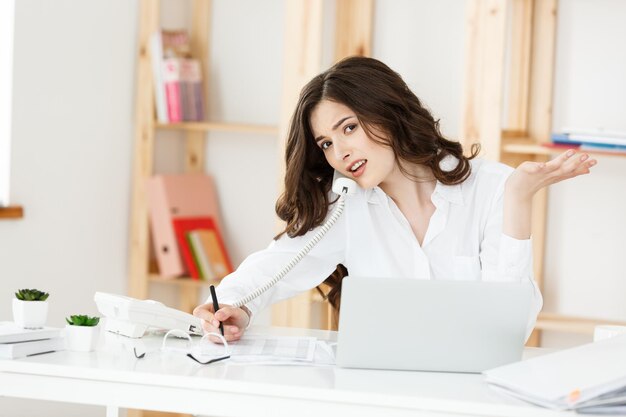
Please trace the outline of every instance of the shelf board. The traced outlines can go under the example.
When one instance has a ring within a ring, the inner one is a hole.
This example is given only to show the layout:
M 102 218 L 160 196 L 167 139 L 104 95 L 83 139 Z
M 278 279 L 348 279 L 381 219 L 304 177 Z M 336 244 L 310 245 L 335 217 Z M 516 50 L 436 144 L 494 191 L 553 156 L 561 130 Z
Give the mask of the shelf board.
M 541 330 L 545 330 L 572 333 L 591 335 L 594 333 L 595 326 L 600 325 L 626 325 L 626 322 L 607 320 L 583 318 L 554 313 L 540 313 L 535 328 Z
M 19 219 L 23 218 L 23 213 L 24 211 L 22 206 L 9 206 L 7 207 L 0 207 L 0 220 L 7 219 Z
M 502 145 L 502 151 L 511 154 L 552 155 L 559 154 L 570 148 L 566 146 L 551 147 L 543 146 L 538 144 L 530 138 L 503 138 Z M 586 153 L 590 155 L 612 156 L 621 157 L 626 157 L 626 152 L 616 152 L 596 150 L 589 150 L 586 149 L 577 151 Z M 570 147 L 574 149 L 576 147 Z
M 252 133 L 256 134 L 278 136 L 278 127 L 265 125 L 242 124 L 226 123 L 204 122 L 184 122 L 182 123 L 155 123 L 155 125 L 158 129 L 171 130 L 194 131 L 206 132 L 211 131 L 231 132 L 242 133 Z
M 220 282 L 220 280 L 207 281 L 203 280 L 199 280 L 193 279 L 189 277 L 171 278 L 165 278 L 159 275 L 155 274 L 149 274 L 149 282 L 155 282 L 160 284 L 169 285 L 184 286 L 198 288 L 202 288 L 207 287 L 211 285 L 218 285 Z

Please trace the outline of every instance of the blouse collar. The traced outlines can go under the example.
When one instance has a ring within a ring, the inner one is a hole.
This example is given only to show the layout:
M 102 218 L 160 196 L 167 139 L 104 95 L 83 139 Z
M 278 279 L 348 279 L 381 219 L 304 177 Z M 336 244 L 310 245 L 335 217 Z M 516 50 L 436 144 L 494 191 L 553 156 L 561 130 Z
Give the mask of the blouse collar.
M 459 205 L 464 205 L 464 201 L 461 187 L 462 183 L 454 185 L 446 185 L 437 180 L 436 186 L 432 196 L 439 196 L 446 201 Z M 365 190 L 367 202 L 375 205 L 387 200 L 387 194 L 379 187 L 377 186 L 373 188 Z M 447 155 L 439 164 L 440 168 L 445 171 L 450 171 L 458 165 L 459 161 L 455 156 Z

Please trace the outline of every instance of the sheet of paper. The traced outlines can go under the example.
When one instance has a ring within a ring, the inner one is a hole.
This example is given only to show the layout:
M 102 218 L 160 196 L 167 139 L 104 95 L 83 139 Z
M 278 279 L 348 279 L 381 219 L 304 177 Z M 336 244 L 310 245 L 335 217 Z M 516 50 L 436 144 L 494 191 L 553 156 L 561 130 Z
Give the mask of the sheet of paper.
M 305 364 L 312 365 L 317 363 L 322 364 L 334 364 L 334 357 L 330 356 L 325 346 L 318 348 L 318 340 L 313 337 L 268 337 L 252 335 L 248 335 L 238 341 L 229 343 L 230 363 L 261 364 L 284 364 L 288 365 L 299 364 Z M 215 357 L 223 354 L 223 346 L 207 343 L 202 348 L 202 356 Z
M 239 360 L 248 359 L 263 359 L 312 362 L 314 357 L 316 339 L 311 337 L 304 338 L 288 337 L 284 337 L 256 338 L 252 337 L 242 339 L 229 345 L 231 354 L 231 358 Z

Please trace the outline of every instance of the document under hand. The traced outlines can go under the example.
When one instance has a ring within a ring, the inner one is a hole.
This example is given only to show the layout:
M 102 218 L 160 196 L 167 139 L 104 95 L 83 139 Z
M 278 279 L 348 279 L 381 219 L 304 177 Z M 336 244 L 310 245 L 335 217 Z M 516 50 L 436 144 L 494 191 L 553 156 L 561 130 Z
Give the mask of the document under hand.
M 626 334 L 608 339 L 583 345 L 492 369 L 484 372 L 486 382 L 495 389 L 526 401 L 548 408 L 562 410 L 575 410 L 582 413 L 619 414 L 626 410 L 626 341 Z
M 332 351 L 323 345 L 327 342 L 319 341 L 313 337 L 269 337 L 258 335 L 245 335 L 242 339 L 229 343 L 230 361 L 235 363 L 258 364 L 313 365 L 334 364 L 334 357 L 331 357 Z M 208 344 L 203 347 L 203 355 L 214 356 L 218 350 L 223 348 L 219 345 Z

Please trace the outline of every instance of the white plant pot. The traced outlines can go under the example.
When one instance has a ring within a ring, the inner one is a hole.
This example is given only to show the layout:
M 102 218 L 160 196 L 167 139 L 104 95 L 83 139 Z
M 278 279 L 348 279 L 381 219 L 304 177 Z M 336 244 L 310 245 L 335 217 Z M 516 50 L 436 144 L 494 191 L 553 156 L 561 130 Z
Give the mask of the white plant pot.
M 40 328 L 44 326 L 47 319 L 48 305 L 48 301 L 25 301 L 14 298 L 12 306 L 14 322 L 20 327 L 30 329 Z
M 100 331 L 100 326 L 76 326 L 67 324 L 65 328 L 65 332 L 66 348 L 71 351 L 88 352 L 95 350 L 98 342 Z

